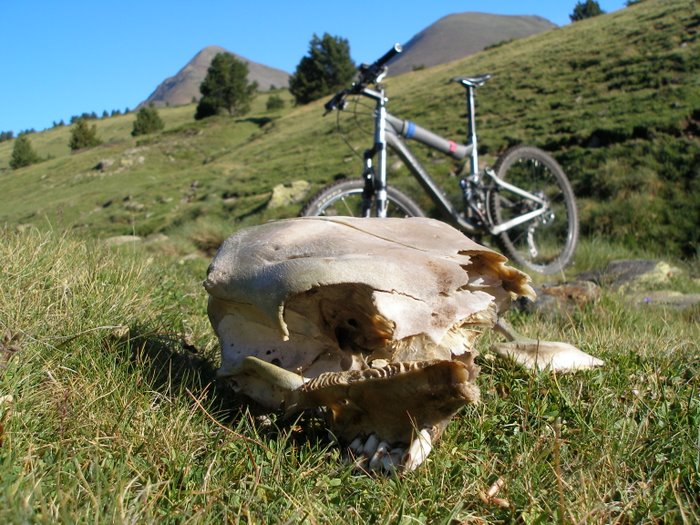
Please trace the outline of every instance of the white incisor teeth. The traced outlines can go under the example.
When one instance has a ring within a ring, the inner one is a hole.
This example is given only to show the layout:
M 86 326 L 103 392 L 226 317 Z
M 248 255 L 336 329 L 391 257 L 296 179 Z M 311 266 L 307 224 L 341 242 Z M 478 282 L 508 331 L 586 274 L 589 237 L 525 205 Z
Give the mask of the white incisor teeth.
M 367 439 L 363 447 L 362 451 L 362 455 L 366 456 L 367 458 L 371 458 L 376 452 L 379 441 L 378 437 L 374 434 L 371 434 Z
M 425 461 L 432 449 L 432 442 L 430 434 L 427 429 L 422 429 L 417 436 L 412 442 L 404 457 L 403 468 L 408 471 L 413 471 Z
M 358 436 L 351 442 L 348 448 L 349 448 L 353 455 L 357 456 L 361 454 L 362 452 L 363 447 L 363 443 L 360 437 Z
M 383 461 L 386 456 L 389 456 L 390 450 L 389 444 L 383 440 L 377 447 L 375 454 L 371 458 L 369 462 L 369 470 L 383 470 Z

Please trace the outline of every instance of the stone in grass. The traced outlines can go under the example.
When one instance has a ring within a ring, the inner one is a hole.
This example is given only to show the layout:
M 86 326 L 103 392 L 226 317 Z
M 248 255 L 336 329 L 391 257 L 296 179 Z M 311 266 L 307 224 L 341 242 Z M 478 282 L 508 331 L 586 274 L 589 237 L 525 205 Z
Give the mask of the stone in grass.
M 272 195 L 267 206 L 271 209 L 278 208 L 302 202 L 307 195 L 311 186 L 309 182 L 302 180 L 298 180 L 288 184 L 279 184 L 273 188 Z

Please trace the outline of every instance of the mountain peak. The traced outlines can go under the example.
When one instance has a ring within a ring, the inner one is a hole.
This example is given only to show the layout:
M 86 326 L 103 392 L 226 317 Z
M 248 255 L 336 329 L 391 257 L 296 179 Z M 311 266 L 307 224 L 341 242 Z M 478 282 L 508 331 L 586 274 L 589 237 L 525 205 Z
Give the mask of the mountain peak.
M 284 87 L 288 85 L 289 74 L 283 71 L 256 63 L 246 58 L 231 52 L 220 46 L 211 45 L 202 49 L 175 75 L 164 80 L 155 90 L 141 105 L 172 106 L 188 104 L 200 98 L 199 86 L 206 76 L 209 67 L 214 57 L 220 53 L 228 53 L 248 64 L 248 80 L 257 82 L 260 90 L 268 90 L 274 87 Z
M 404 51 L 390 62 L 390 74 L 400 74 L 418 67 L 429 67 L 463 58 L 468 55 L 476 53 L 488 46 L 502 41 L 529 36 L 557 27 L 554 23 L 538 16 L 498 15 L 474 12 L 465 12 L 445 16 L 412 37 L 404 46 Z

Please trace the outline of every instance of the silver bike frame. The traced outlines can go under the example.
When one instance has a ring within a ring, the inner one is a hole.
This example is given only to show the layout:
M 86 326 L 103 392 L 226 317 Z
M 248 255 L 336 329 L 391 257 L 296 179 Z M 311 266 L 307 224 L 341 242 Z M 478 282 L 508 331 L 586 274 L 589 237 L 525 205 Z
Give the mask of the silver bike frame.
M 470 222 L 457 210 L 408 147 L 402 137 L 413 139 L 449 155 L 458 160 L 470 156 L 470 172 L 466 179 L 479 186 L 483 175 L 487 175 L 494 185 L 532 201 L 538 205 L 537 209 L 498 225 L 494 225 L 491 216 L 486 230 L 493 235 L 497 235 L 546 213 L 549 208 L 548 202 L 544 199 L 504 181 L 491 168 L 480 172 L 479 168 L 473 87 L 467 86 L 467 112 L 469 122 L 467 144 L 457 144 L 413 123 L 389 114 L 386 109 L 386 100 L 383 88 L 377 90 L 363 89 L 361 94 L 374 100 L 376 105 L 374 120 L 375 131 L 373 149 L 365 155 L 365 170 L 363 176 L 365 180 L 372 178 L 375 195 L 377 217 L 387 217 L 387 146 L 391 147 L 442 211 L 453 219 L 457 226 L 465 232 L 471 234 L 480 233 L 481 229 Z M 371 163 L 374 156 L 378 157 L 376 169 Z

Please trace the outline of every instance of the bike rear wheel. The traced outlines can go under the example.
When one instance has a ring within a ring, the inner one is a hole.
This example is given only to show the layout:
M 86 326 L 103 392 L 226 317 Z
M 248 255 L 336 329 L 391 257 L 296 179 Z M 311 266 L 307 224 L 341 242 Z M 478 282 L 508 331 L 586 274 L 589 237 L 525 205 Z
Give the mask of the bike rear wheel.
M 299 216 L 348 216 L 363 217 L 363 199 L 364 181 L 360 179 L 346 179 L 331 184 L 319 191 L 304 207 Z M 387 187 L 387 217 L 423 217 L 424 213 L 412 199 L 399 190 L 393 187 Z M 371 206 L 372 214 L 376 208 L 372 201 Z
M 574 193 L 566 176 L 556 160 L 540 149 L 526 146 L 515 146 L 500 157 L 494 168 L 496 175 L 507 182 L 546 200 L 548 209 L 546 213 L 497 235 L 497 240 L 508 257 L 521 266 L 542 274 L 560 273 L 572 258 L 578 239 L 579 226 Z M 540 206 L 531 200 L 502 188 L 490 192 L 488 202 L 492 220 L 497 226 L 536 209 Z

